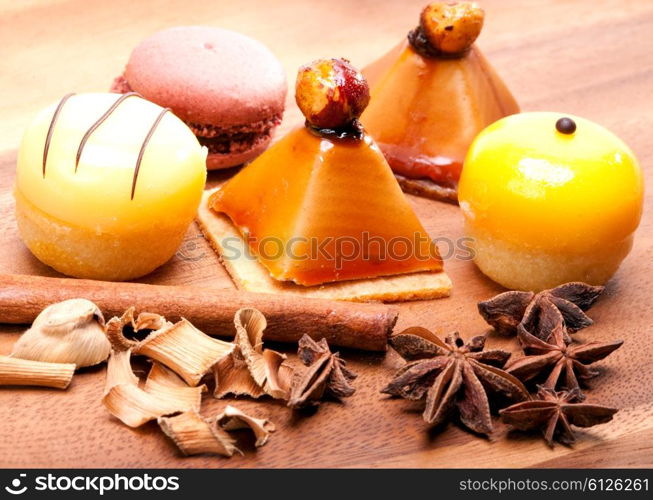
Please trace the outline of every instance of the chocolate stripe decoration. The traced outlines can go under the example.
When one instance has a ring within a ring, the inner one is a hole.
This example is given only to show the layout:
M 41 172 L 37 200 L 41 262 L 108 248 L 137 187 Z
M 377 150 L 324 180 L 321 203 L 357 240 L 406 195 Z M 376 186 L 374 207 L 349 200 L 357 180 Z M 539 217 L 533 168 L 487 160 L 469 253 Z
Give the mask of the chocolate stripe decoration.
M 75 167 L 75 173 L 77 170 L 78 166 L 84 146 L 91 135 L 117 108 L 123 101 L 130 97 L 135 96 L 141 96 L 135 92 L 130 92 L 120 96 L 104 114 L 90 127 L 84 135 L 81 141 L 77 151 Z
M 46 171 L 47 158 L 55 125 L 58 118 L 63 107 L 67 100 L 75 94 L 73 93 L 69 93 L 64 96 L 60 101 L 56 108 L 52 118 L 48 129 L 44 146 L 43 157 L 43 163 L 42 167 L 43 177 L 45 179 Z
M 148 144 L 155 131 L 165 114 L 171 110 L 168 108 L 164 108 L 157 117 L 152 126 L 148 132 L 140 149 L 135 168 L 133 177 L 131 193 L 131 200 L 135 199 L 134 198 L 135 190 L 138 176 L 140 169 L 141 164 L 147 144 Z

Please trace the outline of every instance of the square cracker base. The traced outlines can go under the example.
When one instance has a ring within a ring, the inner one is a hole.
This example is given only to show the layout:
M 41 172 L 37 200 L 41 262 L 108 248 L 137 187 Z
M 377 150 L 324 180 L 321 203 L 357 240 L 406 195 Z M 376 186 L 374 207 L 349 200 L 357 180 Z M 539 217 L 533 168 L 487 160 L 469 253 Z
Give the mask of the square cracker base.
M 273 279 L 264 266 L 250 256 L 245 243 L 239 232 L 227 216 L 215 212 L 208 207 L 208 199 L 215 190 L 205 190 L 198 212 L 197 222 L 202 232 L 220 258 L 222 263 L 239 289 L 252 292 L 297 295 L 314 298 L 355 301 L 377 301 L 390 302 L 442 298 L 450 295 L 452 284 L 448 275 L 444 272 L 428 271 L 408 274 L 324 284 L 315 286 L 304 286 L 289 282 L 283 282 Z M 230 251 L 238 250 L 239 257 L 232 259 L 222 259 L 227 241 Z

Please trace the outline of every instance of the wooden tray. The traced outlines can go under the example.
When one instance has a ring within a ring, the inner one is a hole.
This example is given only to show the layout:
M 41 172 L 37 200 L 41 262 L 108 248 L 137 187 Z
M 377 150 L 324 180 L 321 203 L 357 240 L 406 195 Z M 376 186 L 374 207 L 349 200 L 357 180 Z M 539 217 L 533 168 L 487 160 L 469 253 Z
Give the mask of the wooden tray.
M 341 403 L 325 403 L 312 415 L 296 414 L 275 401 L 236 400 L 241 409 L 270 415 L 278 430 L 264 447 L 254 451 L 251 441 L 245 448 L 245 456 L 228 459 L 210 456 L 183 458 L 153 423 L 132 431 L 110 416 L 100 403 L 105 368 L 89 369 L 76 376 L 68 391 L 0 388 L 0 467 L 520 467 L 539 466 L 580 467 L 653 466 L 653 353 L 651 289 L 653 282 L 653 219 L 647 209 L 632 252 L 608 287 L 606 294 L 590 313 L 596 324 L 576 335 L 581 339 L 609 340 L 623 337 L 625 345 L 600 364 L 601 375 L 590 383 L 589 401 L 622 408 L 611 423 L 579 432 L 576 446 L 548 448 L 540 437 L 511 433 L 498 422 L 491 438 L 479 438 L 452 424 L 435 434 L 421 421 L 420 412 L 405 401 L 390 399 L 378 392 L 402 362 L 395 353 L 371 354 L 349 351 L 342 354 L 358 376 L 355 395 Z M 485 2 L 493 17 L 483 41 L 494 48 L 487 54 L 512 85 L 524 109 L 559 109 L 593 118 L 621 135 L 638 154 L 651 186 L 653 106 L 650 97 L 653 75 L 648 49 L 653 41 L 653 12 L 647 2 L 633 3 L 628 11 L 620 10 L 620 2 L 608 2 L 600 9 L 592 2 L 538 2 L 536 8 L 517 2 Z M 476 303 L 502 290 L 483 276 L 471 262 L 451 257 L 444 264 L 454 283 L 453 295 L 447 299 L 402 304 L 398 329 L 418 324 L 442 333 L 456 329 L 466 337 L 489 330 L 476 311 Z M 234 287 L 211 250 L 193 226 L 175 259 L 142 281 L 166 284 L 197 284 L 228 288 Z M 0 152 L 0 272 L 55 276 L 55 272 L 36 261 L 18 239 L 13 214 L 12 185 L 16 151 Z M 408 198 L 431 235 L 456 241 L 461 235 L 461 216 L 456 206 L 413 197 Z M 378 40 L 377 26 L 397 31 L 407 18 L 396 6 L 380 8 L 378 2 L 370 2 L 366 23 L 371 41 Z M 352 49 L 361 62 L 371 59 L 390 45 L 388 36 L 380 47 L 372 43 L 357 45 Z M 8 353 L 22 329 L 0 325 L 0 354 Z M 288 67 L 324 53 L 313 44 L 301 57 L 296 53 L 284 60 Z M 349 18 L 343 3 L 325 23 L 330 28 Z M 515 350 L 517 342 L 489 334 L 489 345 Z M 218 412 L 226 403 L 207 397 L 202 410 L 208 415 Z M 338 32 L 323 31 L 340 51 Z M 307 33 L 288 31 L 290 41 L 304 40 Z M 224 179 L 223 175 L 210 175 L 209 187 Z M 533 30 L 527 37 L 508 31 L 513 30 Z M 297 119 L 292 110 L 284 127 Z M 650 210 L 651 194 L 647 195 L 646 208 Z

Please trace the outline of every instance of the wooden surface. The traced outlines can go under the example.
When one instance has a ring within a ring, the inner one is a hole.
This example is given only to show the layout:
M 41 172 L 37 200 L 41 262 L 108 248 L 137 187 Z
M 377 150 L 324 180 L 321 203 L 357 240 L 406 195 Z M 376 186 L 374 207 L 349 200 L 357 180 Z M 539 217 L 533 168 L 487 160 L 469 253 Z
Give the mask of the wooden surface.
M 402 361 L 395 355 L 343 353 L 351 368 L 359 374 L 356 395 L 342 403 L 325 403 L 314 415 L 295 414 L 276 402 L 237 400 L 236 406 L 270 416 L 278 429 L 267 445 L 255 452 L 249 441 L 243 458 L 182 457 L 153 424 L 133 431 L 112 418 L 100 404 L 104 369 L 91 369 L 77 375 L 68 391 L 0 388 L 0 466 L 25 467 L 494 467 L 544 466 L 577 467 L 653 466 L 653 354 L 651 289 L 653 281 L 653 224 L 649 194 L 642 224 L 630 255 L 591 314 L 596 324 L 577 335 L 582 339 L 626 339 L 625 345 L 599 365 L 603 374 L 592 382 L 588 400 L 622 408 L 612 422 L 580 433 L 577 446 L 548 448 L 539 437 L 510 433 L 499 423 L 490 439 L 476 437 L 453 424 L 434 434 L 407 401 L 389 399 L 378 392 Z M 157 29 L 177 24 L 210 24 L 238 30 L 264 41 L 282 60 L 292 83 L 297 65 L 320 56 L 346 56 L 360 67 L 386 51 L 413 26 L 423 1 L 318 1 L 151 2 L 45 1 L 0 2 L 1 91 L 0 132 L 0 272 L 57 275 L 34 259 L 18 240 L 13 217 L 12 187 L 15 152 L 23 129 L 36 111 L 70 91 L 104 90 L 121 70 L 133 45 Z M 516 95 L 524 110 L 559 110 L 598 120 L 623 138 L 638 154 L 651 186 L 653 107 L 650 91 L 653 85 L 653 4 L 647 0 L 625 1 L 485 0 L 486 26 L 478 43 Z M 398 328 L 418 324 L 442 332 L 459 329 L 465 337 L 488 330 L 476 311 L 476 302 L 501 290 L 467 262 L 451 256 L 445 266 L 455 285 L 451 299 L 403 304 Z M 229 288 L 233 284 L 193 227 L 175 259 L 143 281 L 159 283 L 194 283 Z M 461 235 L 461 217 L 455 206 L 409 197 L 431 236 L 455 239 Z M 21 328 L 0 327 L 0 353 L 8 353 Z M 207 398 L 202 409 L 211 416 L 227 403 Z M 515 349 L 517 341 L 489 335 L 490 344 Z M 298 116 L 290 99 L 285 127 Z

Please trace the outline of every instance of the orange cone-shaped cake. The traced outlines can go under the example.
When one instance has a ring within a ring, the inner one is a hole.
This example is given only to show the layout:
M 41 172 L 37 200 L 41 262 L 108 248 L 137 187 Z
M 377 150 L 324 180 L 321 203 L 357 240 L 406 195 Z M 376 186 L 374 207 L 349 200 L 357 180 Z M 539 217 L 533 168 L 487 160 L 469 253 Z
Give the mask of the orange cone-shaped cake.
M 297 80 L 296 99 L 307 120 L 306 125 L 291 132 L 235 176 L 211 196 L 208 206 L 227 215 L 246 241 L 251 252 L 275 280 L 288 281 L 307 286 L 337 281 L 352 280 L 424 271 L 441 271 L 442 263 L 438 251 L 405 198 L 380 150 L 356 120 L 369 101 L 369 90 L 364 77 L 345 60 L 330 59 L 317 61 L 301 68 Z
M 429 5 L 422 12 L 419 26 L 410 32 L 406 40 L 383 57 L 362 71 L 371 85 L 371 103 L 361 117 L 362 123 L 381 148 L 405 191 L 430 197 L 455 201 L 458 181 L 466 153 L 475 136 L 488 125 L 505 116 L 519 112 L 519 107 L 508 89 L 474 43 L 482 28 L 485 13 L 476 4 L 467 2 L 451 4 L 437 2 Z

